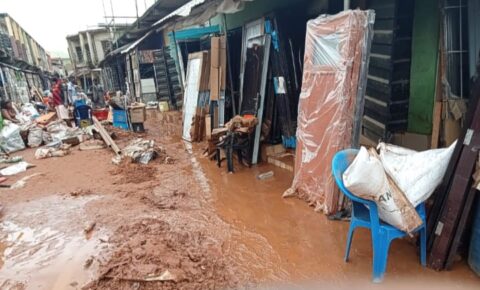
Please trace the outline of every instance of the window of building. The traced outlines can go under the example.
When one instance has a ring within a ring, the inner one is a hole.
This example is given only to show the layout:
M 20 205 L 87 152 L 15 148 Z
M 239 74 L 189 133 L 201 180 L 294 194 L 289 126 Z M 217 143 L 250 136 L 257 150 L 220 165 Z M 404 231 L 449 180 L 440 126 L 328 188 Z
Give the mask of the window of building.
M 78 47 L 75 47 L 75 49 L 77 57 L 78 62 L 80 63 L 84 62 L 84 59 L 81 47 L 80 46 L 76 46 Z
M 446 76 L 450 90 L 449 95 L 454 98 L 468 98 L 469 92 L 469 62 L 468 39 L 468 15 L 467 0 L 445 0 L 443 9 L 444 33 L 443 41 L 444 41 L 447 66 Z
M 84 48 L 86 53 L 86 60 L 88 63 L 92 63 L 92 59 L 91 52 L 90 52 L 88 44 L 85 44 Z
M 104 55 L 106 55 L 110 52 L 112 51 L 112 43 L 110 41 L 106 40 L 102 41 L 101 42 L 101 43 Z

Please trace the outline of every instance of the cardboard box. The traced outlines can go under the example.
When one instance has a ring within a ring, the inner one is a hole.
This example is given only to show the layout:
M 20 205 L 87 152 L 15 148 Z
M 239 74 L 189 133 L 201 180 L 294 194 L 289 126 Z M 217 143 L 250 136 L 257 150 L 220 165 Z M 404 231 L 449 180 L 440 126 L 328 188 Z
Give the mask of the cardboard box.
M 132 105 L 129 109 L 130 119 L 131 123 L 141 123 L 145 122 L 146 118 L 146 108 L 145 104 L 140 103 L 138 104 Z
M 219 68 L 220 66 L 220 41 L 221 43 L 220 37 L 212 37 L 211 40 L 211 67 L 214 68 Z
M 394 134 L 393 138 L 391 142 L 392 144 L 404 147 L 410 149 L 418 151 L 422 151 L 430 149 L 431 140 L 431 136 L 429 135 L 425 135 L 406 132 L 404 133 L 400 133 Z
M 446 146 L 450 146 L 453 142 L 459 138 L 462 130 L 460 120 L 455 120 L 452 118 L 448 118 L 444 120 L 443 133 L 444 145 Z
M 210 99 L 215 101 L 219 99 L 220 93 L 220 70 L 218 69 L 213 69 L 213 67 L 210 71 Z
M 210 66 L 210 100 L 218 100 L 222 91 L 225 91 L 226 87 L 226 73 L 227 69 L 226 67 L 227 63 L 226 48 L 226 39 L 225 35 L 220 37 L 212 37 L 211 40 Z

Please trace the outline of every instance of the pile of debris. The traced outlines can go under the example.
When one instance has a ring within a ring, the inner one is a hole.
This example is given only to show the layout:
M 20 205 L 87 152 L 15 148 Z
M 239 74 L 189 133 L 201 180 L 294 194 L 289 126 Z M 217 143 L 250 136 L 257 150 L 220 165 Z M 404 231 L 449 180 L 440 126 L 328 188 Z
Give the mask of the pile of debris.
M 109 241 L 115 250 L 108 261 L 100 263 L 99 271 L 101 274 L 97 280 L 84 287 L 84 289 L 200 289 L 235 289 L 238 285 L 238 281 L 222 253 L 220 245 L 202 232 L 184 232 L 171 226 L 162 220 L 151 218 L 147 218 L 130 225 L 120 226 Z
M 251 147 L 252 134 L 258 123 L 258 119 L 252 116 L 248 117 L 236 116 L 233 118 L 222 128 L 215 128 L 208 138 L 209 142 L 204 154 L 212 158 L 216 156 L 217 164 L 220 168 L 222 159 L 222 155 L 224 155 L 227 162 L 228 172 L 233 172 L 233 153 L 236 152 L 240 163 L 246 163 L 247 167 L 251 165 Z
M 254 129 L 258 122 L 257 118 L 253 117 L 243 117 L 238 115 L 233 118 L 222 128 L 217 128 L 213 129 L 210 135 L 207 135 L 208 143 L 208 147 L 205 151 L 212 158 L 216 151 L 218 145 L 225 142 L 229 135 L 247 135 L 251 133 Z
M 160 163 L 173 164 L 174 162 L 173 158 L 167 155 L 166 151 L 162 146 L 155 145 L 155 141 L 138 138 L 133 140 L 122 150 L 121 154 L 115 156 L 112 160 L 113 163 L 118 165 L 126 158 L 132 162 L 147 165 L 150 161 L 155 159 L 160 161 Z

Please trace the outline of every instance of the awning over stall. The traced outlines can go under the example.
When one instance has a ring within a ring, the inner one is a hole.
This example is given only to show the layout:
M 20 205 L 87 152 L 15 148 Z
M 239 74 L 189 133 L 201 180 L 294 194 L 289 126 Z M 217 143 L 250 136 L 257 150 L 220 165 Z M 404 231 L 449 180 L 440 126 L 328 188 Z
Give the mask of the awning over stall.
M 176 31 L 174 36 L 177 41 L 179 40 L 196 39 L 197 39 L 205 35 L 213 34 L 216 33 L 220 33 L 220 26 L 218 25 L 214 25 L 216 26 L 211 26 L 195 28 L 188 29 Z M 173 38 L 173 34 L 174 33 L 170 32 L 169 37 Z

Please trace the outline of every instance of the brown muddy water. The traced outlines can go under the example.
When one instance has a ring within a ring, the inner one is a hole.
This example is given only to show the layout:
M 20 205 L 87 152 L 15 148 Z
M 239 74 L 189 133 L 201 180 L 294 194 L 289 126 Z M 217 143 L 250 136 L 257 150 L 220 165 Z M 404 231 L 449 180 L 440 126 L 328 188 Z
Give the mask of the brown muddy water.
M 248 168 L 237 165 L 235 174 L 227 174 L 225 164 L 221 168 L 201 155 L 203 146 L 183 143 L 174 133 L 180 130 L 172 124 L 180 116 L 172 116 L 168 125 L 148 132 L 146 136 L 157 140 L 176 161 L 174 165 L 154 164 L 155 170 L 149 170 L 153 180 L 137 183 L 128 183 L 124 176 L 109 174 L 115 167 L 110 164 L 111 153 L 107 150 L 93 151 L 76 151 L 66 157 L 38 161 L 33 158 L 33 149 L 22 152 L 23 157 L 38 166 L 24 174 L 43 173 L 28 181 L 24 189 L 0 191 L 0 202 L 4 208 L 0 221 L 0 289 L 81 289 L 88 284 L 87 289 L 204 289 L 241 288 L 247 284 L 252 288 L 285 289 L 295 287 L 348 289 L 353 288 L 444 289 L 480 289 L 480 281 L 463 261 L 456 264 L 452 272 L 437 272 L 421 267 L 414 243 L 406 240 L 395 241 L 391 247 L 387 271 L 383 285 L 370 284 L 372 255 L 369 231 L 359 229 L 355 234 L 349 264 L 343 261 L 348 222 L 330 221 L 297 198 L 282 199 L 281 195 L 291 184 L 292 176 L 290 172 L 267 165 Z M 185 278 L 180 283 L 128 281 L 153 273 L 160 273 L 167 269 L 177 277 L 194 277 L 192 282 Z M 264 180 L 257 180 L 256 175 L 274 170 L 274 177 Z M 84 231 L 85 224 L 96 222 L 93 231 L 87 236 Z M 162 119 L 152 119 L 162 124 Z
M 11 208 L 0 223 L 0 237 L 2 241 L 0 245 L 1 262 L 0 275 L 0 289 L 67 289 L 75 285 L 75 281 L 88 280 L 94 277 L 94 270 L 92 266 L 92 272 L 84 270 L 84 259 L 96 251 L 99 245 L 95 240 L 91 240 L 84 234 L 81 223 L 72 223 L 72 220 L 82 221 L 84 214 L 83 209 L 86 203 L 94 199 L 96 197 L 82 198 L 74 201 L 63 197 L 55 196 L 51 196 L 24 203 L 19 203 Z

